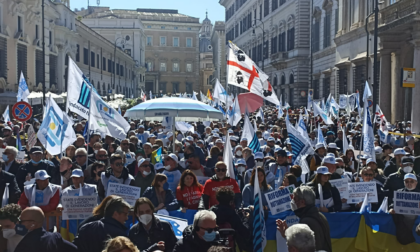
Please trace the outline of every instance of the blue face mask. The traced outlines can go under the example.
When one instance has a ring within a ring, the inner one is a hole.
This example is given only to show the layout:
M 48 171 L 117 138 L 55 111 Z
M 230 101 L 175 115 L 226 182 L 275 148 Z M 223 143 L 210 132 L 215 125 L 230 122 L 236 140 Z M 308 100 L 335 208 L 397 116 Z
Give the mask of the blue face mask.
M 31 159 L 31 162 L 34 164 L 38 164 L 43 160 L 41 160 L 37 162 L 35 162 L 35 161 Z
M 16 234 L 23 236 L 27 234 L 28 232 L 28 231 L 24 225 L 20 224 L 16 224 L 15 227 Z
M 4 154 L 2 154 L 2 159 L 6 162 L 10 161 L 8 160 L 8 156 Z
M 216 232 L 212 231 L 210 234 L 208 231 L 205 231 L 205 234 L 201 237 L 207 242 L 211 242 L 215 240 L 216 236 Z

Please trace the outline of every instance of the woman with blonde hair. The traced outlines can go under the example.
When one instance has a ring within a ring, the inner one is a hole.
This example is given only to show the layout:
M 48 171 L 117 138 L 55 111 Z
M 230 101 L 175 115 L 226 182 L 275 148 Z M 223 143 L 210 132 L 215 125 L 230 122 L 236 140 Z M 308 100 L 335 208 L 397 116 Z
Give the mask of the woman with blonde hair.
M 165 174 L 157 173 L 151 185 L 152 186 L 147 188 L 143 194 L 143 196 L 149 199 L 153 204 L 155 208 L 154 210 L 157 211 L 162 209 L 166 209 L 167 211 L 171 211 L 179 209 L 178 202 L 172 190 L 166 187 L 166 183 L 168 179 Z
M 134 244 L 128 238 L 121 236 L 119 236 L 112 239 L 108 240 L 105 248 L 102 252 L 140 252 Z

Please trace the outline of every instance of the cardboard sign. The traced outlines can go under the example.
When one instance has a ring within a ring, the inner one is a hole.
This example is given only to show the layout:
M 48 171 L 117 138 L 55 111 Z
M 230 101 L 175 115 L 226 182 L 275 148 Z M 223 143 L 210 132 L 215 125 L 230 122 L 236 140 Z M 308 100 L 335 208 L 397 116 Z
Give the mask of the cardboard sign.
M 400 214 L 415 215 L 417 216 L 420 215 L 420 193 L 410 192 L 402 192 L 394 191 L 394 210 L 396 214 Z
M 140 199 L 140 194 L 141 188 L 117 183 L 109 183 L 108 186 L 107 192 L 107 196 L 112 195 L 116 195 L 121 197 L 126 201 L 132 206 L 134 206 L 135 202 L 139 197 Z
M 25 160 L 25 151 L 19 151 L 17 157 L 16 156 L 16 161 L 21 162 L 19 163 L 23 163 Z
M 368 195 L 368 203 L 376 203 L 378 202 L 378 198 L 376 186 L 376 182 L 357 182 L 355 183 L 348 183 L 348 189 L 349 197 L 347 203 L 350 204 L 356 204 L 364 201 L 364 198 L 367 193 Z
M 62 206 L 63 206 L 62 219 L 65 220 L 86 219 L 92 215 L 93 208 L 97 206 L 97 196 L 64 196 L 61 198 Z
M 34 147 L 37 141 L 37 138 L 33 127 L 31 124 L 30 127 L 28 129 L 28 144 L 29 150 L 32 149 L 33 145 Z
M 330 184 L 334 185 L 338 190 L 340 193 L 341 200 L 342 199 L 348 199 L 349 195 L 348 188 L 348 179 L 346 178 L 342 178 L 344 179 L 337 179 L 329 180 Z
M 265 194 L 269 208 L 272 214 L 274 215 L 291 209 L 290 203 L 291 199 L 291 193 L 292 195 L 294 189 L 294 185 L 286 187 L 285 188 L 273 191 Z

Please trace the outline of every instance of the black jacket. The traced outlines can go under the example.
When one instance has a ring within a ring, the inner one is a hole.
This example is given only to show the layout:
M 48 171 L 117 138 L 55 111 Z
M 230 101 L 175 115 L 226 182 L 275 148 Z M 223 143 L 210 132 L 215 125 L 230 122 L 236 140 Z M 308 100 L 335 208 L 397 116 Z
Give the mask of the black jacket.
M 85 219 L 80 223 L 79 224 L 78 228 L 77 232 L 78 230 L 77 235 L 79 232 L 81 227 L 85 225 L 86 224 L 96 221 L 98 221 L 103 217 L 101 217 L 97 215 L 92 215 L 94 216 L 91 216 Z
M 3 196 L 6 185 L 6 183 L 9 183 L 8 187 L 9 189 L 9 199 L 8 203 L 15 203 L 17 204 L 21 194 L 21 192 L 19 188 L 14 175 L 10 173 L 3 170 L 0 173 L 0 195 Z
M 396 173 L 399 169 L 396 164 L 396 160 L 395 157 L 393 158 L 391 158 L 388 164 L 384 169 L 384 175 L 387 177 L 389 177 L 392 173 Z
M 111 217 L 105 217 L 100 220 L 89 223 L 81 227 L 77 236 L 74 241 L 74 243 L 78 248 L 78 252 L 101 252 L 104 248 L 106 241 L 110 238 L 114 238 L 118 236 L 122 236 L 127 237 L 127 228 L 122 224 L 116 220 Z
M 141 252 L 150 252 L 158 250 L 157 243 L 161 241 L 165 242 L 165 252 L 172 252 L 173 249 L 177 241 L 177 239 L 170 223 L 162 221 L 153 216 L 151 228 L 148 232 L 144 229 L 143 225 L 139 222 L 132 226 L 132 228 L 130 229 L 128 238 L 134 243 Z
M 209 242 L 204 241 L 203 239 L 199 238 L 194 229 L 193 225 L 189 225 L 184 229 L 183 234 L 183 239 L 178 240 L 178 241 L 175 246 L 173 252 L 207 252 L 208 250 L 213 244 Z
M 14 160 L 8 171 L 10 173 L 11 173 L 16 176 L 18 172 L 19 168 L 22 165 Z
M 420 189 L 416 188 L 413 190 L 411 191 L 407 190 L 405 187 L 397 190 L 399 192 L 412 192 L 419 193 L 420 191 Z M 389 209 L 393 209 L 394 207 L 394 202 L 392 201 L 393 202 L 388 201 Z
M 73 244 L 63 239 L 60 233 L 55 233 L 47 232 L 44 228 L 40 228 L 27 233 L 23 238 L 17 246 L 14 252 L 29 252 L 27 251 L 36 252 L 76 252 L 78 251 L 77 247 Z
M 28 173 L 30 173 L 33 179 L 35 177 L 35 173 L 39 170 L 45 170 L 51 177 L 50 181 L 51 183 L 60 185 L 61 183 L 61 179 L 59 171 L 59 169 L 55 169 L 55 166 L 51 165 L 51 163 L 46 160 L 41 160 L 41 162 L 36 166 L 35 167 L 31 161 L 26 162 L 25 164 L 21 165 L 16 176 L 16 179 L 19 187 L 22 192 L 23 190 L 25 179 Z
M 294 210 L 295 215 L 300 218 L 299 223 L 303 224 L 307 224 L 312 231 L 313 231 L 315 236 L 315 240 L 316 250 L 324 250 L 328 252 L 332 251 L 331 239 L 330 234 L 330 230 L 328 222 L 324 215 L 320 213 L 315 205 L 308 205 L 308 206 Z
M 323 191 L 323 199 L 333 198 L 334 205 L 333 206 L 328 208 L 329 213 L 330 212 L 338 212 L 342 209 L 342 204 L 340 194 L 338 190 L 335 186 L 329 183 L 328 182 L 329 186 L 325 185 L 322 187 Z M 316 195 L 316 199 L 320 199 L 318 188 L 318 187 L 319 186 L 312 182 L 310 182 L 306 185 L 309 186 L 314 191 Z
M 405 188 L 404 181 L 404 177 L 406 173 L 400 168 L 398 171 L 390 175 L 389 176 L 387 180 L 385 182 L 383 189 L 386 191 L 388 191 L 388 198 L 389 196 L 388 202 L 393 202 L 394 191 L 396 191 L 399 189 Z M 418 181 L 420 181 L 420 177 L 416 174 Z M 419 184 L 418 183 L 417 188 L 419 188 Z

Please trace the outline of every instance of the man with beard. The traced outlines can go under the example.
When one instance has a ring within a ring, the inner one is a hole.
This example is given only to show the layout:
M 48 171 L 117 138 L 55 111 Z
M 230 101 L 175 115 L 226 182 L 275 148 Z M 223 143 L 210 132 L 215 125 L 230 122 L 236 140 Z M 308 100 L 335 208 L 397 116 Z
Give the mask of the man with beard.
M 12 133 L 12 129 L 8 126 L 7 126 L 2 129 L 3 133 L 3 142 L 7 144 L 7 146 L 15 146 L 16 144 L 16 137 L 14 137 Z

